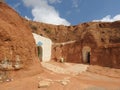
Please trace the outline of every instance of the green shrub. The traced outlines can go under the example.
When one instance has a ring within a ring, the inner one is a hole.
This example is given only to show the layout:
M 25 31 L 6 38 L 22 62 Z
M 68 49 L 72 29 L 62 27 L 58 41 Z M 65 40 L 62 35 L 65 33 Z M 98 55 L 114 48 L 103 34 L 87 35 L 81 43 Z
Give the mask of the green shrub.
M 51 33 L 50 29 L 44 28 L 43 30 L 47 33 Z
M 33 30 L 37 30 L 38 29 L 37 26 L 33 25 L 30 25 L 31 29 Z

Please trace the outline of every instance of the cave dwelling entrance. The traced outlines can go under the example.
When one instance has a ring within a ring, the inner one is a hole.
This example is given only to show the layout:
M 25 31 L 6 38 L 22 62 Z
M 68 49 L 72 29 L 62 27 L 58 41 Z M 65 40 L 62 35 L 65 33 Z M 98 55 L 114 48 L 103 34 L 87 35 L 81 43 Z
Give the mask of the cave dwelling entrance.
M 37 34 L 33 33 L 33 36 L 35 40 L 37 47 L 38 52 L 37 50 L 38 54 L 38 56 L 41 61 L 43 62 L 47 62 L 51 60 L 51 56 L 52 46 L 52 41 L 48 38 L 41 36 Z
M 90 64 L 91 52 L 91 48 L 87 46 L 84 46 L 82 50 L 83 63 L 86 64 Z
M 42 52 L 43 54 L 42 47 L 41 46 L 37 46 L 38 54 L 38 58 L 39 56 L 40 61 L 42 61 Z

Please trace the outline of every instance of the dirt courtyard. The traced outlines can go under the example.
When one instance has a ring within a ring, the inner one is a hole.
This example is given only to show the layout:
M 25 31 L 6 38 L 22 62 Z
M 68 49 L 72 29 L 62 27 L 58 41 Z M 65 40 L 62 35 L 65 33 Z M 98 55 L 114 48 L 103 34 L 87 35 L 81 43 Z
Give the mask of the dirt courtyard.
M 13 80 L 9 82 L 0 83 L 0 90 L 120 90 L 120 69 L 113 69 L 106 67 L 95 66 L 89 65 L 78 64 L 70 63 L 61 63 L 50 61 L 52 62 L 45 63 L 41 62 L 41 64 L 43 68 L 42 72 L 33 73 L 30 75 L 26 77 L 19 78 L 13 77 L 11 77 Z M 23 74 L 25 74 L 24 72 Z

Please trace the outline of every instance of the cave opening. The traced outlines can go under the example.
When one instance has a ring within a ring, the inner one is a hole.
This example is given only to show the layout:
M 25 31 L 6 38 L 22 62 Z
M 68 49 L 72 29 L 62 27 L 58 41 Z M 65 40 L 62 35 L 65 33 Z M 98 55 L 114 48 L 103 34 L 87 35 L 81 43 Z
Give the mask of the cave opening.
M 87 52 L 86 58 L 87 56 L 87 62 L 85 63 L 90 64 L 90 52 Z
M 42 47 L 40 46 L 37 47 L 38 52 L 38 56 L 41 62 L 42 60 Z
M 83 63 L 86 64 L 90 64 L 91 54 L 91 48 L 89 47 L 84 47 L 82 51 Z

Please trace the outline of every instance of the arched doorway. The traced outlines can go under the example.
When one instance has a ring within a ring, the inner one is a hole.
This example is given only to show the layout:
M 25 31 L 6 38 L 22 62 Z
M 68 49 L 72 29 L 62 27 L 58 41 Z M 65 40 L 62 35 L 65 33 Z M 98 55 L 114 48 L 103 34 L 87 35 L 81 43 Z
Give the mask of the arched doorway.
M 33 33 L 34 38 L 38 48 L 37 47 L 38 51 L 37 49 L 38 53 L 38 55 L 41 61 L 43 62 L 47 62 L 51 60 L 51 56 L 52 52 L 51 54 L 52 50 L 52 40 L 48 38 L 46 38 L 37 34 Z
M 40 61 L 42 61 L 42 47 L 41 46 L 37 46 L 38 54 L 38 58 L 39 56 Z
M 87 46 L 86 46 L 84 47 L 83 47 L 82 51 L 83 63 L 88 64 L 90 64 L 91 50 L 91 48 Z

